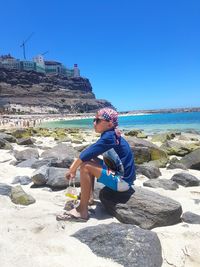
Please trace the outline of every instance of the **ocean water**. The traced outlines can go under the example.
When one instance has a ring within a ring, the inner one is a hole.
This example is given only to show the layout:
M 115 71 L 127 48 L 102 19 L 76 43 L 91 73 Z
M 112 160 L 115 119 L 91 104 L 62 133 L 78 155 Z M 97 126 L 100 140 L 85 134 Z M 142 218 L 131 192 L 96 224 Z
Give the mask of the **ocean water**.
M 189 112 L 185 113 L 167 113 L 138 115 L 122 116 L 119 117 L 119 125 L 120 129 L 139 129 L 143 130 L 148 133 L 159 132 L 171 130 L 190 131 L 194 130 L 200 132 L 200 112 Z M 41 126 L 52 128 L 80 128 L 89 129 L 93 128 L 93 119 L 87 119 L 79 119 L 66 121 L 64 120 L 45 123 Z

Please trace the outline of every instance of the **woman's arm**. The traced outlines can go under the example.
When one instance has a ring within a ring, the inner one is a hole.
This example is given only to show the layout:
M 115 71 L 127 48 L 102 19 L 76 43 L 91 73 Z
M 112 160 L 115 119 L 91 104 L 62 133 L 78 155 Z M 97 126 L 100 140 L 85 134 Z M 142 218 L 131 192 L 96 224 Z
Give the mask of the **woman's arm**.
M 76 172 L 79 166 L 81 165 L 82 161 L 79 157 L 78 159 L 75 159 L 73 163 L 71 165 L 68 172 L 67 172 L 65 176 L 67 179 L 71 179 L 75 178 L 76 174 Z

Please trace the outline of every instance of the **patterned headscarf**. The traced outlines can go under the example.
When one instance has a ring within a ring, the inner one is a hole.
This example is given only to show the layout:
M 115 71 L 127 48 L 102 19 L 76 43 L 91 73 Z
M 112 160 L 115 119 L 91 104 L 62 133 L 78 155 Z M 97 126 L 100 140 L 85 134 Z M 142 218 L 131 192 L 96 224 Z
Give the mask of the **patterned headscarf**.
M 110 108 L 104 108 L 100 109 L 97 113 L 97 116 L 100 118 L 105 119 L 106 121 L 110 121 L 114 124 L 113 125 L 115 129 L 118 125 L 118 113 L 114 110 Z
M 116 136 L 116 143 L 119 144 L 120 142 L 121 131 L 118 128 L 118 113 L 114 110 L 110 108 L 104 108 L 100 109 L 97 113 L 97 117 L 100 118 L 101 118 L 107 121 L 111 121 L 114 127 L 115 132 Z

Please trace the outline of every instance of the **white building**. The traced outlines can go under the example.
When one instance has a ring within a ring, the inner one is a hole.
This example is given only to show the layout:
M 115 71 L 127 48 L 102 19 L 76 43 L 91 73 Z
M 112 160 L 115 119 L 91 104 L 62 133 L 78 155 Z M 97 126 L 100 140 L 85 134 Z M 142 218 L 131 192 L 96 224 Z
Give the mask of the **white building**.
M 16 69 L 20 70 L 20 60 L 18 59 L 16 59 L 9 54 L 8 55 L 4 55 L 0 56 L 0 66 L 4 68 L 11 69 Z
M 80 71 L 78 67 L 78 64 L 74 64 L 74 77 L 80 77 Z
M 35 62 L 44 66 L 45 65 L 44 61 L 44 57 L 42 55 L 38 55 L 34 57 L 33 60 Z
M 45 64 L 44 57 L 41 55 L 37 55 L 37 56 L 33 58 L 33 62 L 37 63 L 36 64 L 36 71 L 39 72 L 45 73 L 46 72 L 45 69 Z

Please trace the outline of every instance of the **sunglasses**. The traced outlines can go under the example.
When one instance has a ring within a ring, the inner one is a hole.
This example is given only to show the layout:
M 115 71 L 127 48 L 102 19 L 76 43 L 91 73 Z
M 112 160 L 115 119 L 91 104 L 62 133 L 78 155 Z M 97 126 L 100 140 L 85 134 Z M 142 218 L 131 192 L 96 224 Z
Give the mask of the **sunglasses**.
M 102 121 L 107 121 L 108 123 L 108 120 L 98 118 L 94 118 L 93 121 L 94 122 L 97 124 L 101 122 Z

